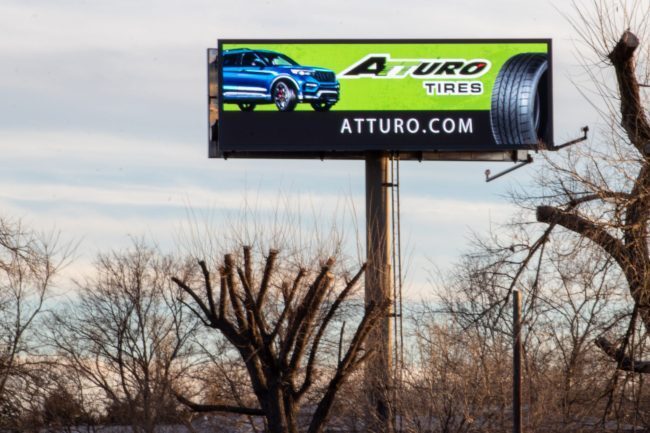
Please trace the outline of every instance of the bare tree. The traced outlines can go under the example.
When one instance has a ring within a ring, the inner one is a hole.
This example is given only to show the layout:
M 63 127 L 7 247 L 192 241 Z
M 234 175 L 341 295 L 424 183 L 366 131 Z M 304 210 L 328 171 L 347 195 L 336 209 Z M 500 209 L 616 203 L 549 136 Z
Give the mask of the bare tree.
M 602 430 L 601 422 L 608 403 L 612 373 L 611 363 L 593 343 L 603 333 L 624 329 L 627 299 L 620 294 L 620 283 L 624 280 L 613 261 L 600 250 L 576 248 L 556 233 L 552 242 L 546 244 L 542 266 L 536 265 L 520 273 L 516 286 L 524 293 L 523 313 L 524 379 L 523 395 L 526 428 L 535 431 L 585 431 Z M 484 380 L 471 382 L 473 375 L 457 373 L 460 384 L 438 382 L 442 395 L 450 394 L 450 402 L 465 407 L 472 419 L 487 421 L 486 432 L 505 428 L 510 421 L 510 382 L 512 355 L 511 307 L 503 303 L 520 268 L 519 257 L 508 251 L 507 257 L 496 260 L 493 250 L 485 251 L 484 246 L 459 265 L 453 278 L 445 282 L 442 303 L 434 314 L 423 314 L 417 327 L 416 341 L 419 347 L 437 356 L 436 360 L 444 366 L 440 358 L 461 342 L 466 353 L 445 370 L 480 372 Z M 633 411 L 628 409 L 605 419 L 623 423 Z M 492 404 L 480 404 L 480 395 L 487 395 Z M 465 427 L 470 431 L 481 431 L 479 423 Z M 442 336 L 430 331 L 433 325 Z
M 549 229 L 561 227 L 589 241 L 604 251 L 617 264 L 625 278 L 634 306 L 630 327 L 633 332 L 637 318 L 650 330 L 650 251 L 648 245 L 648 226 L 650 219 L 650 158 L 650 125 L 645 108 L 638 75 L 646 65 L 635 55 L 641 43 L 640 39 L 629 30 L 624 31 L 617 41 L 610 40 L 610 9 L 601 2 L 596 11 L 602 26 L 594 25 L 593 19 L 585 18 L 582 26 L 584 35 L 593 48 L 597 48 L 614 70 L 618 89 L 617 105 L 618 109 L 617 117 L 621 130 L 617 131 L 609 147 L 615 155 L 623 156 L 624 160 L 591 159 L 581 171 L 578 164 L 572 171 L 558 165 L 552 166 L 560 176 L 554 183 L 549 182 L 553 192 L 553 199 L 536 206 L 537 221 L 548 224 Z M 603 336 L 596 343 L 618 362 L 618 368 L 631 369 L 638 372 L 646 372 L 643 363 L 624 362 L 629 336 L 625 338 L 618 349 Z M 650 10 L 629 12 L 642 14 L 641 21 L 645 23 L 650 15 Z M 621 164 L 621 171 L 612 170 L 612 164 Z
M 649 100 L 642 90 L 647 84 L 650 65 L 646 49 L 639 50 L 643 41 L 629 29 L 636 25 L 643 36 L 650 16 L 650 10 L 641 3 L 596 1 L 593 16 L 583 11 L 574 27 L 586 42 L 614 72 L 616 85 L 613 89 L 598 83 L 599 89 L 610 109 L 608 113 L 619 125 L 611 125 L 609 141 L 600 142 L 600 147 L 577 159 L 575 155 L 570 155 L 566 164 L 550 163 L 551 172 L 546 174 L 556 176 L 545 183 L 549 193 L 536 206 L 537 221 L 547 224 L 547 230 L 539 240 L 539 248 L 548 238 L 548 234 L 557 228 L 567 230 L 582 240 L 581 247 L 587 247 L 588 243 L 602 250 L 618 267 L 624 279 L 633 305 L 628 331 L 619 344 L 610 343 L 604 334 L 597 341 L 598 346 L 616 360 L 618 368 L 644 373 L 643 363 L 624 362 L 627 350 L 631 349 L 630 341 L 639 320 L 650 330 L 650 252 L 647 239 L 650 216 L 650 158 L 650 124 L 646 107 Z M 615 20 L 622 15 L 623 25 Z
M 136 431 L 151 433 L 156 425 L 174 420 L 177 404 L 169 392 L 172 383 L 188 369 L 192 362 L 192 347 L 190 339 L 196 329 L 197 322 L 192 316 L 187 316 L 178 298 L 180 294 L 171 282 L 171 276 L 185 273 L 186 269 L 172 258 L 163 255 L 137 241 L 131 250 L 98 256 L 95 274 L 79 285 L 80 296 L 64 310 L 56 312 L 51 325 L 52 343 L 56 351 L 56 359 L 59 364 L 76 371 L 86 383 L 86 388 L 108 401 L 106 408 L 108 421 L 119 423 L 129 422 Z
M 508 335 L 509 294 L 516 287 L 525 293 L 525 336 L 528 415 L 527 420 L 534 429 L 550 428 L 549 421 L 558 422 L 554 429 L 596 427 L 594 419 L 600 419 L 600 427 L 610 419 L 620 425 L 648 425 L 644 400 L 647 396 L 641 374 L 650 371 L 645 361 L 650 323 L 650 254 L 648 243 L 648 226 L 650 214 L 650 124 L 648 117 L 649 52 L 646 32 L 650 11 L 645 2 L 594 0 L 591 8 L 576 4 L 577 21 L 572 22 L 587 46 L 581 53 L 594 52 L 599 56 L 595 62 L 584 55 L 583 60 L 598 96 L 603 97 L 602 127 L 597 129 L 596 139 L 548 156 L 533 185 L 526 190 L 513 193 L 512 199 L 521 209 L 510 228 L 481 241 L 476 251 L 469 255 L 459 274 L 456 301 L 446 303 L 465 327 L 478 323 L 491 331 Z
M 0 417 L 11 424 L 18 421 L 24 402 L 30 400 L 23 392 L 30 389 L 39 375 L 38 345 L 35 336 L 38 321 L 53 287 L 54 279 L 68 262 L 72 248 L 68 245 L 62 245 L 56 234 L 42 235 L 26 227 L 19 221 L 0 218 L 0 405 L 4 410 Z
M 345 349 L 338 360 L 321 348 L 327 345 L 328 326 L 335 321 L 364 273 L 365 265 L 351 278 L 337 276 L 334 259 L 325 260 L 317 271 L 301 267 L 296 269 L 278 264 L 279 251 L 271 250 L 263 261 L 259 276 L 256 276 L 253 252 L 250 247 L 244 247 L 241 259 L 227 253 L 219 265 L 216 277 L 204 260 L 197 263 L 203 277 L 199 283 L 180 277 L 173 281 L 192 298 L 188 305 L 205 326 L 221 333 L 239 355 L 246 369 L 257 405 L 252 407 L 222 404 L 210 405 L 195 403 L 179 392 L 178 399 L 196 411 L 215 411 L 264 416 L 269 433 L 297 433 L 299 429 L 299 413 L 308 393 L 318 390 L 312 397 L 314 405 L 309 411 L 308 432 L 320 433 L 326 424 L 337 394 L 345 382 L 373 352 L 363 349 L 369 333 L 386 311 L 387 305 L 369 305 Z M 325 367 L 329 359 L 332 368 Z
M 409 367 L 406 371 L 401 395 L 403 411 L 403 430 L 410 432 L 427 431 L 445 433 L 487 432 L 508 430 L 510 420 L 508 414 L 510 396 L 508 338 L 504 335 L 491 335 L 481 327 L 462 328 L 457 320 L 435 320 L 436 315 L 428 306 L 418 313 L 412 312 L 414 336 L 408 358 Z

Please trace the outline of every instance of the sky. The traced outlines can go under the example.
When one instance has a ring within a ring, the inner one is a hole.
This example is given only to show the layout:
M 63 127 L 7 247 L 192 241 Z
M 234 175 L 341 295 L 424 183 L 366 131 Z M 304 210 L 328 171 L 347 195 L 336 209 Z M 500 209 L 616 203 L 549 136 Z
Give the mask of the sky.
M 566 1 L 522 0 L 391 1 L 381 0 L 310 2 L 286 0 L 250 1 L 154 0 L 1 0 L 0 5 L 0 115 L 0 216 L 20 219 L 39 231 L 59 230 L 63 238 L 79 244 L 71 273 L 84 274 L 97 253 L 128 247 L 134 238 L 144 237 L 171 251 L 177 247 L 187 224 L 208 221 L 216 234 L 240 218 L 263 219 L 277 214 L 287 204 L 310 231 L 315 221 L 325 228 L 335 220 L 351 239 L 358 239 L 358 223 L 364 219 L 364 166 L 362 161 L 267 160 L 227 160 L 207 158 L 206 48 L 216 46 L 217 38 L 552 38 L 554 51 L 554 97 L 555 143 L 578 137 L 581 126 L 598 123 L 597 115 L 575 84 L 586 85 L 587 79 L 576 58 L 576 35 L 566 17 L 575 15 Z M 496 172 L 510 167 L 509 163 L 479 162 L 403 162 L 400 167 L 402 242 L 408 264 L 407 296 L 428 296 L 430 272 L 447 271 L 468 247 L 471 236 L 506 222 L 515 210 L 505 197 L 509 189 L 530 183 L 535 168 L 530 166 L 489 184 L 484 181 L 485 168 Z

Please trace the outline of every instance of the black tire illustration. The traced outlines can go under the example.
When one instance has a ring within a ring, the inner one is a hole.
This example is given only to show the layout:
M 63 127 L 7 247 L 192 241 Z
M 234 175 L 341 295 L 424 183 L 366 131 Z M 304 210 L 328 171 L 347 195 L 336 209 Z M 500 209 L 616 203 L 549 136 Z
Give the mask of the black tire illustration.
M 296 92 L 292 86 L 283 81 L 279 81 L 273 86 L 272 93 L 272 97 L 275 104 L 279 111 L 284 112 L 288 112 L 293 111 L 297 103 L 297 99 Z
M 333 103 L 325 102 L 312 102 L 311 104 L 312 108 L 316 111 L 323 112 L 329 111 L 334 104 Z
M 492 133 L 497 145 L 536 145 L 545 135 L 547 124 L 547 90 L 548 82 L 546 78 L 548 67 L 547 55 L 539 53 L 523 53 L 511 57 L 500 70 L 497 76 L 492 94 L 490 116 Z
M 256 105 L 257 104 L 251 103 L 239 103 L 238 105 L 241 111 L 248 112 L 252 111 L 255 109 Z

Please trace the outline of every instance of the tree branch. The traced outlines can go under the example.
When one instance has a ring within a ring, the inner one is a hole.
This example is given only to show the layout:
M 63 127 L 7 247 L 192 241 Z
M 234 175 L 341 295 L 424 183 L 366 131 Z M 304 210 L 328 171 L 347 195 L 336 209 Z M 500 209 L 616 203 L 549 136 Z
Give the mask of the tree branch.
M 220 288 L 219 311 L 219 318 L 225 320 L 227 297 L 228 297 L 227 286 L 227 282 L 225 270 L 222 266 L 219 271 L 220 271 Z
M 262 338 L 268 338 L 268 335 L 266 323 L 261 314 L 254 299 L 250 283 L 246 276 L 245 271 L 240 268 L 236 268 L 244 291 L 244 304 L 248 320 L 251 325 L 251 329 Z
M 305 378 L 303 384 L 297 394 L 299 396 L 303 395 L 311 385 L 313 381 L 313 377 L 314 365 L 320 342 L 328 325 L 334 316 L 340 305 L 347 297 L 352 289 L 354 288 L 361 277 L 364 273 L 366 268 L 366 264 L 363 264 L 355 276 L 350 280 L 331 306 L 327 314 L 322 322 L 316 335 L 312 343 L 307 365 L 305 372 Z
M 556 224 L 587 238 L 591 240 L 602 248 L 616 260 L 624 270 L 628 264 L 623 242 L 609 234 L 606 230 L 595 223 L 576 214 L 564 211 L 551 206 L 539 206 L 536 213 L 537 221 L 549 224 Z
M 304 301 L 307 313 L 298 330 L 296 337 L 292 356 L 289 365 L 290 370 L 297 370 L 303 357 L 308 343 L 314 331 L 314 327 L 318 314 L 318 309 L 321 305 L 333 281 L 331 276 L 328 271 L 315 287 L 313 294 L 310 298 L 306 297 Z
M 208 308 L 194 291 L 185 283 L 176 277 L 172 277 L 172 281 L 184 291 L 193 298 L 193 299 L 201 309 L 204 314 L 205 318 L 210 318 L 212 317 Z
M 317 406 L 308 429 L 308 433 L 320 433 L 325 423 L 318 420 L 326 420 L 329 416 L 337 392 L 349 375 L 368 358 L 369 354 L 366 352 L 360 358 L 358 355 L 369 334 L 377 325 L 379 319 L 385 315 L 387 310 L 390 306 L 390 302 L 382 304 L 375 304 L 371 302 L 367 307 L 366 311 L 354 335 L 346 353 L 342 361 L 338 363 L 336 371 L 334 375 L 330 381 L 324 394 Z
M 210 277 L 210 273 L 208 269 L 205 261 L 199 260 L 199 265 L 202 271 L 205 283 L 206 293 L 208 300 L 210 311 L 213 316 L 216 315 L 212 286 Z
M 172 392 L 178 401 L 195 412 L 225 412 L 245 415 L 264 416 L 262 409 L 239 406 L 204 404 L 199 404 L 191 401 L 180 394 L 175 392 Z
M 235 289 L 236 286 L 234 276 L 234 265 L 232 257 L 230 254 L 226 254 L 224 258 L 225 266 L 226 281 L 232 308 L 238 323 L 241 332 L 247 332 L 248 326 L 240 300 Z
M 636 76 L 634 54 L 640 42 L 637 36 L 627 30 L 623 34 L 614 48 L 608 56 L 615 69 L 620 93 L 621 125 L 625 130 L 631 142 L 641 153 L 645 155 L 644 147 L 650 143 L 650 125 L 641 102 L 639 83 Z
M 574 208 L 581 204 L 597 200 L 604 200 L 608 199 L 621 200 L 625 201 L 628 200 L 632 200 L 633 196 L 628 193 L 613 191 L 599 191 L 598 193 L 585 195 L 577 198 L 572 198 L 567 204 L 570 208 Z
M 626 355 L 625 355 L 624 351 L 618 348 L 604 337 L 600 337 L 594 343 L 618 364 L 618 369 L 631 372 L 645 374 L 650 373 L 650 361 L 637 361 Z
M 334 263 L 334 259 L 330 258 L 321 268 L 321 270 L 297 308 L 296 313 L 290 319 L 287 329 L 287 338 L 283 345 L 281 352 L 281 361 L 285 362 L 290 351 L 299 335 L 300 330 L 303 328 L 305 320 L 312 308 L 313 302 L 316 297 L 316 293 L 321 287 L 323 281 L 327 276 L 331 267 Z
M 265 296 L 268 290 L 270 280 L 278 253 L 278 250 L 271 249 L 267 258 L 263 276 L 257 300 L 257 308 L 260 309 L 263 305 L 265 300 Z

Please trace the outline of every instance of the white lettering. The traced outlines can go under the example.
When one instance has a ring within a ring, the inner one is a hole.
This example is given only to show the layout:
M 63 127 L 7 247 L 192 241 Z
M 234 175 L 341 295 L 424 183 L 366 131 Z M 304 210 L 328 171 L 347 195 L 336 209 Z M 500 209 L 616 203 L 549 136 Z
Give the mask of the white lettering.
M 444 132 L 450 134 L 454 132 L 455 132 L 456 126 L 455 122 L 452 118 L 448 118 L 444 120 L 442 124 Z
M 394 131 L 392 132 L 402 134 L 404 133 L 404 131 L 403 127 L 404 123 L 403 119 L 399 118 L 395 118 L 397 119 L 394 119 Z
M 429 125 L 429 130 L 434 133 L 436 134 L 440 133 L 440 130 L 435 125 L 440 123 L 440 119 L 438 118 L 434 118 L 430 120 Z
M 368 124 L 369 131 L 372 135 L 374 132 L 374 125 L 377 119 L 375 118 L 370 118 L 366 119 L 366 121 Z
M 373 134 L 377 133 L 386 134 L 420 134 L 429 132 L 435 134 L 473 134 L 473 120 L 471 117 L 465 118 L 460 118 L 446 117 L 442 118 L 436 117 L 430 118 L 423 130 L 421 124 L 421 119 L 414 117 L 405 119 L 397 117 L 393 118 L 389 117 L 385 118 L 344 118 L 341 123 L 340 134 Z
M 357 133 L 360 134 L 362 133 L 362 125 L 364 121 L 364 119 L 362 118 L 355 118 L 354 121 L 356 122 L 357 126 Z
M 473 133 L 473 127 L 472 118 L 468 118 L 466 119 L 460 118 L 459 121 L 459 133 Z
M 352 131 L 349 120 L 346 117 L 343 121 L 340 132 L 342 134 L 346 133 L 351 135 Z
M 420 129 L 419 122 L 418 120 L 414 118 L 409 118 L 406 124 L 406 127 L 409 133 L 413 134 L 418 132 Z
M 379 121 L 379 127 L 380 131 L 382 134 L 386 134 L 390 132 L 391 128 L 390 119 L 386 119 L 380 118 Z

